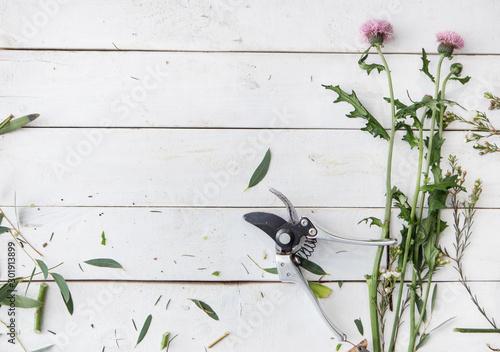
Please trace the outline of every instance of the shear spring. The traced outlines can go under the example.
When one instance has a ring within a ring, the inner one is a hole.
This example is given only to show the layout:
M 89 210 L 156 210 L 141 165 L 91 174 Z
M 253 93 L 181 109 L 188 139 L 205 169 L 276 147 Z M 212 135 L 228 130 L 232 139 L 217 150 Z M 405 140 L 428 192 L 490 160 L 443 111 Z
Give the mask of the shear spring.
M 305 260 L 306 260 L 311 256 L 315 249 L 317 240 L 316 239 L 312 239 L 305 237 L 305 241 L 301 247 L 295 254 L 301 258 Z

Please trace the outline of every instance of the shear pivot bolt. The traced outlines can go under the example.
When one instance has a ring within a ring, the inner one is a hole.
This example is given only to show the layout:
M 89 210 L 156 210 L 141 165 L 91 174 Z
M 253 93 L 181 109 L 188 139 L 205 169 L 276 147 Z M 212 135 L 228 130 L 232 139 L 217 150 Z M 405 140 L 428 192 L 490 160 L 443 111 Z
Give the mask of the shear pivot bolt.
M 286 244 L 290 243 L 291 239 L 290 235 L 288 233 L 284 232 L 280 234 L 278 238 L 281 244 Z
M 307 219 L 302 219 L 301 221 L 301 225 L 304 227 L 308 225 L 308 223 Z
M 317 234 L 317 230 L 314 228 L 310 228 L 312 229 L 308 229 L 310 230 L 308 231 L 311 236 L 315 236 Z
M 288 272 L 286 275 L 288 276 L 286 277 L 290 277 L 291 275 L 292 274 Z

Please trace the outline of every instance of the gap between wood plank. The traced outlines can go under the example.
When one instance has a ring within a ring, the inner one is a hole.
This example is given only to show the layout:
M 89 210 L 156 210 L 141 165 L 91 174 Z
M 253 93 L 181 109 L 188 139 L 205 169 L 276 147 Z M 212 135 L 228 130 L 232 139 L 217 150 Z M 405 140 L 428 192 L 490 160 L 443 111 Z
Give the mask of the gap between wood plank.
M 362 49 L 358 52 L 346 52 L 324 51 L 282 51 L 278 50 L 264 51 L 226 50 L 193 50 L 171 49 L 102 49 L 76 48 L 16 48 L 0 47 L 0 50 L 11 51 L 38 51 L 71 52 L 137 52 L 182 53 L 204 53 L 208 54 L 212 53 L 217 54 L 295 54 L 342 55 L 358 55 L 363 53 Z M 500 56 L 500 53 L 460 53 L 460 56 Z M 422 52 L 384 52 L 384 55 L 408 55 L 421 56 Z M 441 54 L 435 53 L 427 53 L 427 56 L 438 56 Z

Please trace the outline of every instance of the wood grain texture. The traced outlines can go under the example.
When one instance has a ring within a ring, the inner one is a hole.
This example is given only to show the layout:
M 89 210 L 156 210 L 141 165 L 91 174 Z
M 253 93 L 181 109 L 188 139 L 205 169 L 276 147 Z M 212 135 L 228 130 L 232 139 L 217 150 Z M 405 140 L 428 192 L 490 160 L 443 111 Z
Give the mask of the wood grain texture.
M 476 1 L 472 7 L 468 1 L 389 1 L 365 1 L 359 0 L 347 2 L 322 0 L 312 4 L 291 0 L 273 3 L 263 0 L 244 1 L 238 0 L 196 1 L 180 0 L 160 1 L 80 0 L 76 1 L 58 0 L 29 0 L 24 2 L 10 1 L 2 2 L 0 21 L 3 25 L 2 46 L 12 48 L 115 49 L 115 45 L 121 49 L 181 50 L 210 51 L 216 50 L 233 51 L 279 51 L 350 52 L 359 50 L 358 27 L 370 18 L 383 18 L 391 21 L 396 31 L 395 41 L 386 44 L 389 51 L 402 52 L 418 52 L 421 46 L 433 45 L 436 32 L 444 30 L 460 31 L 467 42 L 466 53 L 499 53 L 499 47 L 492 45 L 498 37 L 499 31 L 496 21 L 500 11 L 499 3 L 486 0 Z
M 0 193 L 0 202 L 12 206 L 16 190 L 18 205 L 57 206 L 193 206 L 201 207 L 261 206 L 282 206 L 267 189 L 272 186 L 288 196 L 296 206 L 321 207 L 379 207 L 384 204 L 385 165 L 387 142 L 361 131 L 341 130 L 276 130 L 120 129 L 27 129 L 0 136 L 0 146 L 2 150 L 0 182 L 10 185 Z M 482 178 L 488 190 L 481 200 L 481 207 L 498 208 L 500 193 L 500 181 L 495 173 L 488 172 L 484 169 L 495 156 L 479 157 L 471 145 L 463 143 L 463 131 L 448 132 L 443 156 L 453 153 L 460 155 L 460 163 L 469 173 L 470 186 L 475 178 Z M 418 155 L 397 137 L 393 181 L 407 194 L 413 189 L 414 167 Z M 243 193 L 252 174 L 269 146 L 274 156 L 268 174 L 258 187 Z
M 296 285 L 277 283 L 247 284 L 147 283 L 95 283 L 70 283 L 75 305 L 75 313 L 71 317 L 66 311 L 56 287 L 50 282 L 46 304 L 46 312 L 41 335 L 36 335 L 29 330 L 34 318 L 31 311 L 18 310 L 18 323 L 24 327 L 21 337 L 29 350 L 55 343 L 54 351 L 72 351 L 95 350 L 118 351 L 122 350 L 153 351 L 158 350 L 162 334 L 168 331 L 178 336 L 172 343 L 171 350 L 200 351 L 228 330 L 231 335 L 214 347 L 214 351 L 267 351 L 270 346 L 276 346 L 291 351 L 334 351 L 338 341 L 331 338 L 331 333 L 319 320 L 316 312 Z M 421 351 L 452 350 L 482 350 L 486 341 L 495 344 L 496 336 L 452 333 L 454 327 L 484 326 L 480 315 L 467 297 L 463 288 L 457 283 L 439 284 L 440 297 L 429 325 L 430 330 L 450 317 L 457 316 L 454 320 L 433 333 L 429 342 Z M 356 343 L 365 338 L 369 338 L 366 283 L 346 283 L 340 291 L 336 283 L 329 286 L 334 290 L 329 297 L 321 302 L 330 318 L 343 329 L 351 341 Z M 194 305 L 188 298 L 200 299 L 209 304 L 219 315 L 220 321 L 214 321 Z M 493 297 L 499 288 L 499 283 L 486 283 L 474 286 L 478 295 L 483 298 Z M 133 318 L 139 331 L 148 314 L 153 316 L 151 327 L 144 340 L 133 350 L 139 332 L 134 329 Z M 360 317 L 365 326 L 365 337 L 359 334 L 353 321 Z M 0 348 L 11 350 L 2 338 Z M 340 351 L 344 352 L 353 347 L 345 343 Z M 28 295 L 33 295 L 38 286 L 33 285 Z M 492 301 L 490 307 L 494 310 L 499 305 Z M 401 335 L 400 340 L 403 345 L 407 336 Z M 57 334 L 46 333 L 46 328 Z M 167 310 L 164 305 L 171 299 Z M 154 306 L 161 294 L 161 300 Z
M 41 253 L 49 267 L 64 262 L 57 270 L 68 280 L 75 304 L 75 315 L 68 315 L 55 283 L 50 281 L 42 335 L 32 334 L 33 310 L 17 310 L 16 325 L 29 352 L 55 342 L 54 351 L 132 351 L 140 328 L 149 314 L 154 315 L 150 331 L 135 351 L 158 351 L 162 333 L 178 334 L 170 351 L 201 351 L 227 330 L 231 335 L 213 348 L 219 351 L 334 351 L 337 344 L 296 285 L 279 283 L 276 276 L 263 272 L 248 259 L 248 254 L 264 268 L 274 267 L 274 247 L 268 236 L 242 219 L 244 213 L 260 210 L 286 216 L 282 204 L 267 189 L 274 186 L 288 196 L 301 213 L 345 237 L 377 238 L 379 230 L 357 222 L 368 216 L 383 216 L 387 143 L 360 131 L 363 122 L 344 117 L 350 110 L 347 104 L 331 104 L 337 95 L 322 88 L 321 84 L 340 85 L 346 92 L 354 89 L 363 103 L 388 128 L 390 120 L 388 105 L 380 99 L 388 94 L 385 76 L 359 70 L 357 60 L 366 47 L 358 36 L 359 25 L 370 18 L 388 19 L 395 27 L 395 38 L 385 46 L 397 97 L 407 103 L 433 91 L 428 79 L 419 71 L 422 46 L 430 53 L 432 71 L 436 62 L 435 32 L 454 29 L 464 37 L 467 46 L 454 58 L 473 79 L 464 88 L 456 82 L 449 83 L 446 96 L 461 103 L 469 112 L 454 110 L 470 118 L 474 109 L 486 110 L 485 90 L 500 95 L 499 38 L 500 3 L 490 0 L 470 1 L 318 1 L 307 3 L 294 0 L 272 1 L 106 0 L 7 0 L 0 2 L 0 49 L 0 79 L 0 102 L 4 115 L 42 114 L 30 127 L 0 137 L 0 205 Z M 497 155 L 481 157 L 462 138 L 466 125 L 452 124 L 442 155 L 458 154 L 460 163 L 468 172 L 468 189 L 479 176 L 484 182 L 484 193 L 479 204 L 472 241 L 464 260 L 465 273 L 479 299 L 493 316 L 498 312 L 499 261 L 495 248 L 499 247 L 500 184 Z M 369 336 L 368 298 L 363 276 L 371 271 L 374 249 L 321 243 L 311 258 L 331 274 L 326 284 L 334 290 L 328 299 L 321 302 L 329 317 L 356 343 Z M 496 336 L 456 334 L 452 327 L 487 327 L 459 282 L 453 268 L 449 265 L 436 274 L 440 292 L 429 330 L 454 315 L 453 321 L 432 334 L 428 344 L 418 351 L 487 351 L 485 343 L 500 346 Z M 393 182 L 409 195 L 413 189 L 416 155 L 397 135 Z M 257 187 L 243 192 L 252 174 L 269 146 L 274 155 L 268 175 Z M 93 267 L 82 262 L 98 257 L 118 260 L 126 271 Z M 221 319 L 214 322 L 187 299 L 194 298 L 209 303 Z M 17 275 L 30 275 L 33 263 L 17 248 Z M 454 233 L 450 226 L 442 236 L 442 245 L 452 249 Z M 9 235 L 0 235 L 0 258 L 5 258 Z M 0 350 L 14 351 L 1 328 Z M 0 280 L 8 278 L 7 260 L 0 259 Z M 366 336 L 360 336 L 352 320 L 362 318 Z M 394 212 L 392 234 L 397 239 L 400 225 Z M 36 297 L 39 275 L 28 291 L 28 297 Z M 398 349 L 403 352 L 407 338 L 403 332 Z M 443 217 L 451 222 L 451 210 L 443 210 Z M 101 246 L 101 232 L 105 232 L 107 243 Z M 498 116 L 488 113 L 495 125 Z M 3 308 L 1 320 L 9 318 Z M 339 351 L 349 351 L 347 343 Z
M 10 52 L 0 52 L 0 83 L 4 92 L 0 98 L 4 113 L 18 116 L 33 112 L 41 113 L 41 117 L 31 126 L 58 127 L 151 127 L 240 128 L 362 128 L 362 122 L 344 117 L 351 109 L 347 103 L 331 104 L 338 97 L 334 92 L 325 90 L 321 85 L 339 85 L 349 93 L 353 90 L 364 105 L 386 128 L 390 127 L 389 105 L 381 97 L 389 95 L 385 75 L 373 73 L 369 76 L 358 67 L 359 54 L 299 54 L 175 53 L 22 51 Z M 459 101 L 467 110 L 486 110 L 488 103 L 483 97 L 484 92 L 500 90 L 500 72 L 496 56 L 458 56 L 451 62 L 461 62 L 464 66 L 464 74 L 473 78 L 465 87 L 457 82 L 449 82 L 447 90 L 448 99 Z M 433 94 L 433 84 L 419 69 L 422 65 L 419 55 L 389 55 L 388 59 L 394 79 L 395 95 L 404 103 L 411 104 L 410 99 L 417 100 L 426 94 Z M 435 70 L 438 57 L 432 56 L 431 71 Z M 463 124 L 453 124 L 452 129 L 468 129 Z M 445 60 L 443 71 L 448 72 L 451 61 Z M 381 61 L 375 54 L 367 60 L 375 62 Z M 456 110 L 463 115 L 468 113 Z
M 65 262 L 58 270 L 68 280 L 91 280 L 181 281 L 278 281 L 277 276 L 263 272 L 251 260 L 249 256 L 264 268 L 272 268 L 276 266 L 274 258 L 274 243 L 266 234 L 243 220 L 243 214 L 253 211 L 269 211 L 286 218 L 285 209 L 226 208 L 222 209 L 165 208 L 65 207 L 35 208 L 18 208 L 19 222 L 25 237 L 44 254 L 44 260 L 49 267 Z M 494 229 L 499 227 L 500 209 L 478 210 L 471 243 L 464 258 L 464 268 L 469 280 L 500 281 L 500 272 L 496 269 L 499 265 L 498 254 L 490 249 L 500 247 L 500 241 Z M 371 247 L 356 246 L 320 241 L 311 259 L 321 265 L 330 275 L 321 279 L 331 281 L 363 281 L 366 274 L 370 272 L 375 249 Z M 381 236 L 378 228 L 358 223 L 361 219 L 371 216 L 382 217 L 383 209 L 298 208 L 300 214 L 308 217 L 322 226 L 344 237 L 368 239 Z M 122 264 L 126 271 L 88 266 L 82 262 L 96 258 L 112 258 Z M 443 234 L 442 244 L 453 254 L 454 232 L 452 225 L 452 211 L 445 210 L 442 217 L 451 225 Z M 34 265 L 17 247 L 18 275 L 29 276 Z M 458 277 L 451 264 L 436 273 L 436 281 L 456 281 Z M 0 279 L 7 280 L 7 262 L 0 262 Z M 394 215 L 393 237 L 400 239 L 399 233 L 401 226 Z M 0 242 L 0 248 L 6 248 L 10 238 L 4 235 Z M 101 234 L 104 230 L 106 239 L 106 246 L 101 245 Z M 7 214 L 15 220 L 14 210 L 9 207 Z M 320 277 L 305 272 L 310 281 Z M 220 276 L 211 275 L 219 270 Z

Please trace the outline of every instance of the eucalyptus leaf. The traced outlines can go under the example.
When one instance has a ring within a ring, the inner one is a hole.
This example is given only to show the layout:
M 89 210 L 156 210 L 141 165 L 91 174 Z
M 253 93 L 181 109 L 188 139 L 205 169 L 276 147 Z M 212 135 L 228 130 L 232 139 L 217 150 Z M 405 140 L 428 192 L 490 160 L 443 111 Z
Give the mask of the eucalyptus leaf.
M 308 283 L 310 288 L 315 296 L 318 298 L 327 298 L 331 292 L 333 290 L 328 287 L 317 282 L 309 281 Z
M 14 131 L 14 130 L 18 129 L 31 122 L 40 116 L 39 114 L 31 114 L 15 119 L 14 119 L 5 124 L 0 130 L 0 135 L 3 134 Z
M 359 319 L 355 319 L 354 322 L 358 330 L 361 335 L 364 335 L 364 330 L 363 325 L 361 319 L 362 318 L 357 318 Z
M 5 298 L 9 297 L 12 292 L 22 280 L 22 278 L 16 278 L 6 283 L 0 287 L 0 301 L 4 300 Z
M 38 264 L 44 276 L 45 281 L 48 277 L 48 268 L 47 266 L 42 260 L 36 259 L 36 261 Z
M 84 263 L 95 266 L 100 267 L 113 268 L 122 269 L 124 270 L 120 263 L 112 259 L 106 258 L 96 258 L 98 259 L 93 259 L 85 261 L 84 262 Z
M 202 301 L 194 299 L 188 298 L 190 300 L 195 303 L 195 305 L 203 311 L 210 317 L 215 320 L 220 320 L 215 312 L 209 305 Z
M 319 265 L 309 260 L 305 259 L 303 261 L 302 259 L 300 266 L 306 270 L 314 274 L 322 276 L 324 275 L 328 275 Z
M 136 346 L 143 340 L 147 333 L 149 329 L 152 319 L 152 315 L 150 314 L 146 319 L 141 330 L 137 341 L 135 346 Z
M 20 295 L 15 295 L 15 307 L 20 308 L 37 308 L 43 306 L 43 303 L 38 301 L 38 300 L 33 299 Z M 11 300 L 8 298 L 3 299 L 5 300 L 0 301 L 0 305 L 3 305 L 8 306 L 11 304 Z
M 0 234 L 7 232 L 11 229 L 10 228 L 2 226 L 0 226 Z
M 271 152 L 269 147 L 263 159 L 251 177 L 251 178 L 247 187 L 245 190 L 253 187 L 260 183 L 267 173 L 270 165 L 271 157 Z
M 68 286 L 66 282 L 63 277 L 59 274 L 55 273 L 50 273 L 50 274 L 54 279 L 58 286 L 62 296 L 64 302 L 67 308 L 68 312 L 72 315 L 74 310 L 74 306 L 71 294 Z
M 70 298 L 70 293 L 69 288 L 65 280 L 60 274 L 56 273 L 50 273 L 52 277 L 53 277 L 59 288 L 65 302 L 68 302 Z

